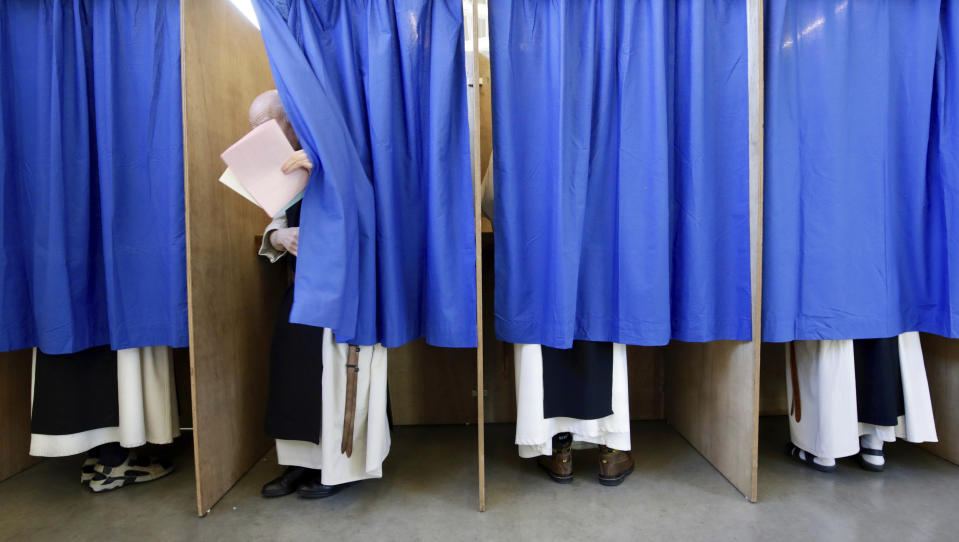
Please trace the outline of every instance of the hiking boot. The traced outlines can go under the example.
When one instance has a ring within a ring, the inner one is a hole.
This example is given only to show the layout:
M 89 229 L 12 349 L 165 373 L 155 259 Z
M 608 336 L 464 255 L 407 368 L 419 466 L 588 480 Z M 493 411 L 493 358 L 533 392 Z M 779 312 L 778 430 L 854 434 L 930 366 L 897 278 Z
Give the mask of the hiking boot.
M 634 468 L 634 461 L 630 451 L 625 451 L 615 450 L 604 446 L 599 459 L 599 482 L 605 486 L 619 486 L 627 476 L 633 472 Z
M 553 454 L 549 456 L 540 456 L 538 459 L 538 466 L 547 472 L 552 480 L 558 483 L 567 484 L 573 482 L 573 474 L 571 441 L 561 447 L 553 446 Z

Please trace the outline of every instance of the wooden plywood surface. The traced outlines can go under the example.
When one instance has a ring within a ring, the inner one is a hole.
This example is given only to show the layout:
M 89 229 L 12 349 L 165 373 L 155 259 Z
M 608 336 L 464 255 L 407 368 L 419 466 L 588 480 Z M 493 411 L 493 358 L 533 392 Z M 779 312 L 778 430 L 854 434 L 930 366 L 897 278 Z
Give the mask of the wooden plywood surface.
M 667 421 L 745 496 L 755 501 L 754 485 L 756 474 L 756 444 L 758 419 L 753 379 L 758 376 L 755 372 L 753 343 L 718 341 L 709 343 L 689 343 L 673 342 L 665 349 L 665 408 Z
M 483 310 L 483 256 L 481 218 L 482 140 L 481 135 L 479 86 L 478 81 L 474 80 L 469 94 L 470 110 L 471 165 L 474 200 L 474 245 L 476 257 L 475 268 L 476 304 L 476 319 L 478 343 L 475 356 L 477 427 L 478 509 L 481 513 L 486 510 L 485 484 L 485 393 L 484 355 Z M 471 49 L 476 53 L 472 55 L 472 66 L 470 70 L 476 79 L 479 73 L 478 56 L 479 49 L 478 22 L 478 0 L 472 0 L 470 4 L 471 16 L 471 26 L 469 34 L 472 40 Z
M 664 418 L 664 348 L 629 346 L 627 350 L 628 364 L 630 414 L 631 420 L 658 420 Z
M 218 155 L 250 129 L 247 118 L 248 105 L 258 93 L 274 87 L 260 33 L 226 0 L 190 0 L 181 3 L 188 267 L 193 415 L 198 511 L 202 516 L 272 446 L 263 429 L 268 377 L 268 356 L 276 310 L 286 283 L 284 265 L 272 265 L 257 256 L 251 240 L 270 222 L 266 214 L 216 181 L 224 168 Z
M 939 443 L 922 445 L 929 451 L 959 466 L 959 340 L 946 338 L 929 334 L 923 334 L 921 339 L 934 414 Z
M 456 349 L 431 347 L 421 339 L 400 347 L 389 350 L 389 390 L 394 423 L 400 425 L 477 423 L 476 399 L 473 392 L 476 386 L 476 349 Z
M 37 459 L 29 456 L 31 392 L 31 374 L 32 352 L 28 350 L 0 353 L 0 482 L 36 463 Z
M 763 343 L 761 347 L 760 408 L 760 415 L 764 416 L 773 415 L 786 415 L 788 411 L 786 395 L 786 382 L 785 377 L 786 371 L 785 360 L 786 344 L 780 343 Z

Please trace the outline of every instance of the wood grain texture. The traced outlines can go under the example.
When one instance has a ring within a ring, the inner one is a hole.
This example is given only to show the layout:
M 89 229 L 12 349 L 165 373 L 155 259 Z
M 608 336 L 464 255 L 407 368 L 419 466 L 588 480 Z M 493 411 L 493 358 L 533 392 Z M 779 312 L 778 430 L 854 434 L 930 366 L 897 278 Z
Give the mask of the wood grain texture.
M 193 419 L 198 513 L 203 516 L 272 445 L 262 429 L 267 395 L 269 347 L 276 313 L 286 282 L 284 265 L 271 265 L 257 254 L 250 241 L 270 220 L 260 210 L 216 181 L 224 168 L 218 154 L 250 130 L 247 117 L 248 105 L 257 94 L 274 87 L 260 33 L 226 0 L 191 0 L 181 2 L 182 60 L 188 268 Z
M 953 463 L 959 465 L 959 340 L 923 333 L 921 337 L 922 346 L 937 432 L 939 439 L 939 443 L 928 443 L 923 445 L 928 451 Z
M 510 423 L 516 421 L 516 405 L 515 374 L 513 360 L 513 349 L 511 344 L 504 343 L 497 338 L 495 333 L 494 286 L 495 270 L 494 242 L 493 233 L 483 233 L 483 291 L 484 367 L 485 395 L 484 411 L 485 419 L 488 423 Z
M 662 420 L 665 415 L 664 388 L 664 349 L 660 347 L 648 347 L 631 346 L 627 347 L 628 365 L 630 419 L 635 420 Z
M 482 513 L 486 508 L 485 473 L 485 402 L 483 320 L 483 271 L 481 197 L 482 193 L 481 183 L 483 166 L 481 162 L 482 143 L 480 116 L 481 104 L 478 81 L 474 81 L 473 90 L 468 97 L 472 103 L 470 110 L 471 146 L 472 181 L 474 196 L 474 245 L 476 257 L 475 273 L 476 295 L 476 317 L 478 344 L 476 352 L 476 406 L 478 418 L 477 428 L 478 444 L 478 509 Z M 478 9 L 478 0 L 471 0 L 472 24 L 471 32 L 473 56 L 472 74 L 479 74 Z
M 747 0 L 747 19 L 749 130 L 749 189 L 752 309 L 752 343 L 721 341 L 703 344 L 673 343 L 666 348 L 666 415 L 669 422 L 738 489 L 752 502 L 758 501 L 758 439 L 760 399 L 763 193 L 763 144 L 764 132 L 763 109 L 763 1 Z
M 757 375 L 754 363 L 754 344 L 746 342 L 718 341 L 707 343 L 692 343 L 672 342 L 665 350 L 665 408 L 667 421 L 744 495 L 751 500 L 755 500 L 754 487 L 756 472 L 756 445 L 758 417 L 754 380 Z
M 389 350 L 389 391 L 394 424 L 399 425 L 420 425 L 477 423 L 478 417 L 475 394 L 477 350 L 471 349 L 440 348 L 427 345 L 422 339 Z
M 31 404 L 31 376 L 32 354 L 31 349 L 0 353 L 0 482 L 35 464 L 39 459 L 29 456 Z
M 747 46 L 748 74 L 747 78 L 749 118 L 749 184 L 752 321 L 752 392 L 753 404 L 749 422 L 752 426 L 750 468 L 750 486 L 748 492 L 743 492 L 751 502 L 758 502 L 758 478 L 760 394 L 762 352 L 761 348 L 762 340 L 763 259 L 764 197 L 764 153 L 765 129 L 764 110 L 765 106 L 764 69 L 765 38 L 764 33 L 764 2 L 760 0 L 747 0 Z
M 788 411 L 786 395 L 786 371 L 785 360 L 786 344 L 780 343 L 763 343 L 761 347 L 760 402 L 760 416 L 786 415 Z

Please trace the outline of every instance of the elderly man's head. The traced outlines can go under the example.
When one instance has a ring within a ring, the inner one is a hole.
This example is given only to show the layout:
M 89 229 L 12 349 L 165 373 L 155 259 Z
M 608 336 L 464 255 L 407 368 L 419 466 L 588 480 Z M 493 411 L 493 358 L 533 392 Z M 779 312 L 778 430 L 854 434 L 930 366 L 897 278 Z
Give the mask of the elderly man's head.
M 284 109 L 277 90 L 273 89 L 265 92 L 257 96 L 250 105 L 249 112 L 249 121 L 252 127 L 254 128 L 272 119 L 276 120 L 279 125 L 289 140 L 294 149 L 299 149 L 300 145 L 296 134 L 291 125 Z

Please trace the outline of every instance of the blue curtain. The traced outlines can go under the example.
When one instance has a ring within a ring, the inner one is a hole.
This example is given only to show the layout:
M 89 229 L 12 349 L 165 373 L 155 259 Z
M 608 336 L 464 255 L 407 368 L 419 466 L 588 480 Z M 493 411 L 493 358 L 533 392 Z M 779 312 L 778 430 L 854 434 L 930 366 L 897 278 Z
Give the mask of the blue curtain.
M 0 351 L 39 346 L 45 353 L 62 354 L 107 344 L 116 349 L 155 345 L 184 346 L 188 345 L 186 284 L 178 0 L 53 1 L 9 0 L 0 3 L 0 185 Z
M 954 153 L 956 122 L 948 123 L 954 92 L 948 59 L 956 55 L 952 45 L 955 17 L 945 1 L 946 25 L 940 40 L 940 71 L 935 72 L 940 101 L 932 134 L 948 145 L 930 148 L 932 97 L 940 14 L 939 1 L 907 2 L 892 0 L 769 0 L 766 4 L 766 128 L 763 339 L 773 341 L 886 337 L 915 329 L 955 337 L 957 333 L 955 272 L 959 256 L 959 236 Z M 928 176 L 927 157 L 930 151 L 947 171 Z
M 927 241 L 930 261 L 928 268 L 936 274 L 929 277 L 931 294 L 940 308 L 931 316 L 929 329 L 943 336 L 959 338 L 959 4 L 942 1 L 936 58 L 928 169 L 928 208 L 925 215 L 929 231 L 934 232 Z
M 340 342 L 395 347 L 420 337 L 437 346 L 476 347 L 475 259 L 472 190 L 469 156 L 462 8 L 459 0 L 296 0 L 286 1 L 256 0 L 255 5 L 277 88 L 300 142 L 315 166 L 303 202 L 292 322 L 331 328 Z
M 749 255 L 747 61 L 745 2 L 721 0 L 678 2 L 654 1 L 490 0 L 495 198 L 495 307 L 497 336 L 505 341 L 569 348 L 574 339 L 661 346 L 669 341 L 749 340 L 751 336 Z

